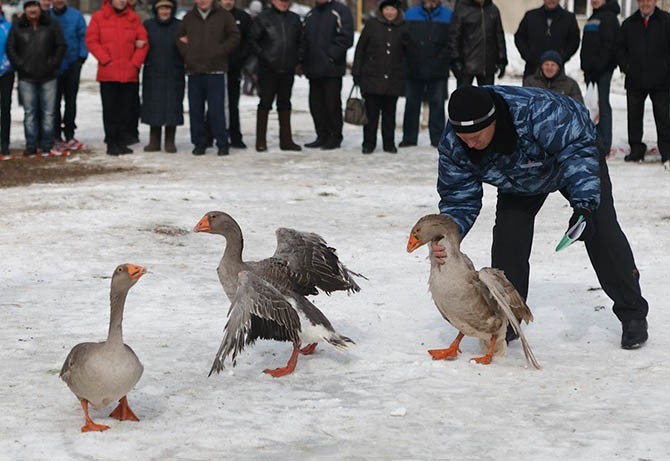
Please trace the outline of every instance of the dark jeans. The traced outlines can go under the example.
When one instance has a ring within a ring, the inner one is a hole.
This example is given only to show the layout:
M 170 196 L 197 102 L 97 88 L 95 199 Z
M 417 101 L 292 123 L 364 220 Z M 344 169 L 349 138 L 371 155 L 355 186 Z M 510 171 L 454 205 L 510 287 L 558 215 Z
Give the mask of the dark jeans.
M 230 137 L 230 141 L 234 143 L 238 143 L 242 142 L 242 138 L 239 115 L 239 105 L 241 81 L 241 69 L 230 68 L 227 74 L 227 85 L 228 101 L 229 121 L 228 132 Z
M 54 133 L 55 139 L 68 141 L 74 138 L 76 126 L 75 122 L 77 109 L 76 103 L 80 80 L 81 66 L 81 61 L 76 61 L 58 77 L 54 129 Z M 64 98 L 64 110 L 62 118 L 61 116 L 61 102 Z
M 643 130 L 644 108 L 646 97 L 650 96 L 652 102 L 654 119 L 656 125 L 658 144 L 658 149 L 661 155 L 663 161 L 670 159 L 670 90 L 639 90 L 627 89 L 628 139 L 632 153 L 641 151 L 644 147 L 642 140 Z
M 447 79 L 425 80 L 406 79 L 406 91 L 405 95 L 406 99 L 403 123 L 403 142 L 417 145 L 419 130 L 419 121 L 422 102 L 425 94 L 429 103 L 429 131 L 431 144 L 435 146 L 439 143 L 446 124 L 445 111 L 445 102 L 447 98 Z
M 224 106 L 225 108 L 225 74 L 192 74 L 188 76 L 188 89 L 189 111 L 191 142 L 197 147 L 204 147 L 208 146 L 207 129 L 205 121 L 205 106 L 207 106 L 207 112 L 208 122 L 217 147 L 221 148 L 229 146 L 226 128 Z
M 612 145 L 612 109 L 610 103 L 610 86 L 613 73 L 610 71 L 604 73 L 596 82 L 598 90 L 599 104 L 599 123 L 597 126 L 597 131 L 599 139 L 602 144 L 601 148 L 604 155 L 608 154 Z
M 19 80 L 19 90 L 23 102 L 24 110 L 24 126 L 26 142 L 26 150 L 29 152 L 35 152 L 38 146 L 45 152 L 49 152 L 52 148 L 54 143 L 53 128 L 57 83 L 55 78 L 45 82 L 36 82 Z
M 287 111 L 291 111 L 291 99 L 292 89 L 294 82 L 294 73 L 278 73 L 263 69 L 258 75 L 258 91 L 260 99 L 258 105 L 258 109 L 270 111 L 276 96 L 276 104 L 278 112 Z
M 642 297 L 639 282 L 639 275 L 630 246 L 618 223 L 613 201 L 611 184 L 606 163 L 601 160 L 600 165 L 601 191 L 601 201 L 598 210 L 594 212 L 595 234 L 585 245 L 594 270 L 604 291 L 614 302 L 613 311 L 620 321 L 646 318 L 648 307 L 647 301 Z M 498 193 L 495 225 L 493 231 L 492 266 L 502 270 L 524 299 L 527 297 L 530 272 L 529 260 L 532 244 L 535 217 L 548 195 L 521 196 Z
M 460 88 L 464 86 L 471 86 L 476 77 L 478 86 L 489 85 L 494 85 L 494 74 L 486 75 L 464 75 L 457 79 L 457 88 Z
M 394 139 L 396 120 L 396 105 L 398 97 L 389 95 L 369 94 L 364 94 L 365 104 L 368 122 L 363 128 L 363 147 L 375 148 L 377 139 L 377 129 L 381 112 L 382 126 L 382 139 L 384 149 L 395 147 L 395 143 Z
M 3 154 L 8 153 L 10 141 L 11 113 L 11 106 L 14 77 L 14 72 L 10 71 L 0 77 L 0 148 Z
M 105 143 L 109 146 L 126 146 L 128 131 L 128 127 L 133 119 L 133 112 L 128 109 L 132 107 L 137 86 L 133 83 L 111 82 L 100 82 L 100 87 L 103 115 L 103 123 L 105 135 Z
M 325 141 L 333 141 L 340 142 L 343 138 L 342 134 L 343 122 L 341 97 L 342 81 L 342 77 L 331 78 L 309 79 L 309 106 L 316 132 L 318 138 Z

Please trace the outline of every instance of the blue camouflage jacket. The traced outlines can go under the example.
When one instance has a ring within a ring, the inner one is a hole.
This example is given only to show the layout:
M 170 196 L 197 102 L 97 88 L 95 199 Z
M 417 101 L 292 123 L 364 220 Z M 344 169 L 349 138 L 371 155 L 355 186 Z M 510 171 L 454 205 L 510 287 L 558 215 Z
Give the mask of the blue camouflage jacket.
M 571 98 L 543 89 L 499 86 L 488 87 L 502 97 L 507 104 L 518 137 L 515 150 L 511 155 L 493 152 L 480 162 L 475 162 L 468 156 L 465 145 L 459 139 L 448 122 L 438 148 L 439 158 L 437 189 L 441 199 L 439 205 L 440 213 L 448 215 L 460 226 L 462 235 L 466 235 L 474 223 L 481 209 L 483 192 L 482 183 L 493 184 L 500 192 L 527 196 L 548 193 L 561 189 L 565 193 L 573 208 L 597 209 L 600 199 L 599 161 L 595 144 L 596 132 L 586 107 Z

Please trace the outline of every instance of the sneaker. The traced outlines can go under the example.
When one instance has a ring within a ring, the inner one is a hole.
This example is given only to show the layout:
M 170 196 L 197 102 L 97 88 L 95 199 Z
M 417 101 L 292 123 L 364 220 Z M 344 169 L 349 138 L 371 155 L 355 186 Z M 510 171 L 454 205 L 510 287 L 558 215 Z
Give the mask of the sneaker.
M 0 154 L 0 161 L 11 160 L 12 158 L 13 157 L 9 154 L 5 154 L 4 153 Z
M 66 149 L 67 147 L 67 143 L 59 139 L 58 139 L 54 141 L 54 147 L 59 149 L 62 150 Z
M 663 162 L 663 166 L 666 171 L 670 171 L 670 159 Z
M 70 153 L 69 149 L 65 149 L 57 148 L 55 145 L 46 155 L 42 154 L 43 157 L 64 157 L 69 155 Z
M 37 156 L 37 151 L 33 149 L 28 149 L 23 153 L 23 157 L 30 158 L 32 158 Z
M 648 325 L 646 319 L 632 319 L 622 323 L 622 330 L 621 347 L 628 350 L 640 348 L 648 339 L 648 335 L 647 331 Z
M 66 142 L 64 147 L 67 149 L 71 151 L 79 151 L 83 149 L 84 147 L 83 143 L 82 143 L 78 140 L 76 138 L 72 138 Z

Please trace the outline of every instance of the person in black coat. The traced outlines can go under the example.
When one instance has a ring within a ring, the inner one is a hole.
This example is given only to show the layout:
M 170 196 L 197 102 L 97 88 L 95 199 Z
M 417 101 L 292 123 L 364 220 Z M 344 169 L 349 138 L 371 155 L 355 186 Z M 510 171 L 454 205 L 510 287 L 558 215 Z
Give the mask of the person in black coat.
M 147 30 L 149 42 L 149 50 L 143 67 L 141 119 L 143 123 L 150 125 L 150 140 L 148 145 L 143 148 L 145 152 L 161 151 L 161 127 L 165 125 L 165 151 L 169 153 L 177 152 L 175 141 L 176 126 L 183 125 L 183 103 L 185 84 L 183 61 L 176 45 L 177 35 L 180 21 L 175 16 L 176 4 L 175 0 L 157 0 L 153 7 L 155 17 L 144 22 L 144 26 Z
M 611 79 L 617 64 L 617 43 L 620 26 L 617 17 L 621 9 L 616 0 L 591 0 L 593 13 L 584 26 L 581 50 L 580 54 L 581 64 L 586 84 L 593 83 L 597 85 L 599 101 L 599 121 L 597 125 L 600 155 L 607 155 L 611 149 L 612 141 L 612 110 L 609 99 Z
M 296 67 L 298 63 L 298 54 L 301 42 L 302 26 L 299 15 L 288 10 L 290 3 L 286 0 L 272 0 L 272 6 L 264 10 L 254 19 L 251 31 L 250 47 L 258 59 L 258 90 L 260 99 L 257 111 L 256 144 L 256 150 L 260 152 L 267 150 L 266 136 L 268 116 L 275 98 L 277 99 L 277 109 L 279 121 L 280 149 L 285 150 L 300 151 L 301 147 L 293 142 L 292 138 L 290 121 L 291 105 L 291 96 Z
M 231 147 L 243 149 L 247 147 L 243 141 L 240 127 L 239 110 L 239 105 L 242 69 L 251 52 L 249 45 L 249 40 L 252 23 L 252 19 L 250 15 L 244 11 L 235 6 L 235 0 L 220 0 L 221 6 L 232 14 L 240 31 L 241 36 L 240 43 L 235 51 L 230 54 L 228 60 L 227 87 L 228 98 L 229 124 L 228 130 Z
M 363 137 L 362 154 L 372 153 L 376 147 L 378 123 L 381 111 L 383 148 L 385 152 L 396 153 L 394 134 L 396 123 L 396 105 L 398 97 L 404 93 L 405 59 L 412 49 L 412 41 L 398 0 L 380 0 L 378 8 L 378 16 L 367 21 L 358 41 L 352 69 L 355 84 L 359 85 L 364 98 L 368 122 L 363 128 Z
M 525 62 L 524 77 L 534 74 L 539 65 L 539 59 L 542 53 L 549 50 L 555 50 L 559 52 L 564 64 L 578 51 L 580 40 L 580 33 L 575 14 L 564 10 L 559 4 L 559 0 L 544 0 L 544 5 L 539 8 L 527 11 L 522 20 L 514 37 L 516 46 Z
M 618 61 L 622 71 L 626 75 L 625 86 L 627 97 L 628 140 L 632 151 L 625 157 L 625 161 L 643 161 L 647 146 L 642 142 L 644 110 L 644 105 L 647 95 L 651 98 L 657 131 L 658 147 L 665 168 L 670 170 L 670 14 L 658 8 L 655 1 L 639 1 L 639 9 L 622 23 L 619 46 Z
M 37 0 L 23 0 L 24 14 L 14 22 L 7 39 L 6 52 L 13 67 L 18 73 L 19 83 L 18 88 L 24 109 L 24 127 L 26 142 L 25 156 L 35 156 L 39 147 L 44 155 L 62 155 L 62 152 L 54 147 L 54 120 L 58 71 L 67 49 L 67 45 L 59 24 L 42 11 Z
M 314 148 L 319 147 L 325 150 L 337 149 L 341 144 L 343 123 L 341 98 L 342 78 L 346 70 L 346 52 L 353 44 L 353 18 L 350 9 L 337 0 L 316 0 L 315 6 L 306 16 L 304 21 L 301 57 L 302 70 L 309 81 L 309 105 L 317 136 L 315 141 L 305 144 L 306 147 Z
M 453 14 L 447 45 L 451 61 L 450 65 L 452 72 L 457 79 L 457 86 L 471 85 L 476 76 L 478 85 L 494 85 L 494 76 L 498 71 L 498 78 L 503 78 L 507 62 L 505 39 L 499 9 L 489 0 L 461 0 L 457 5 Z

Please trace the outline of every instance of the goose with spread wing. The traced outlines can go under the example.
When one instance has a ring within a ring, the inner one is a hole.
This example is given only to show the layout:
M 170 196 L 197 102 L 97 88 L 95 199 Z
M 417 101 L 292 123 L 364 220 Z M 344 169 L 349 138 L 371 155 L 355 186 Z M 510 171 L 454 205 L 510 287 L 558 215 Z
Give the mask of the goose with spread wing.
M 536 368 L 540 367 L 520 327 L 520 321 L 528 322 L 533 320 L 532 313 L 526 303 L 500 269 L 486 268 L 476 271 L 472 262 L 460 249 L 461 240 L 459 227 L 449 216 L 432 214 L 423 217 L 412 228 L 406 250 L 411 252 L 428 243 L 435 242 L 444 247 L 446 254 L 442 265 L 432 256 L 429 286 L 432 297 L 439 311 L 445 319 L 460 332 L 448 348 L 428 350 L 434 360 L 455 359 L 460 351 L 459 345 L 465 335 L 479 338 L 486 352 L 485 356 L 473 358 L 475 362 L 490 365 L 493 355 L 504 355 L 507 349 L 505 335 L 508 323 L 520 337 L 524 353 L 529 364 Z
M 285 367 L 263 371 L 274 377 L 286 376 L 294 371 L 299 353 L 308 355 L 314 352 L 318 342 L 322 340 L 342 350 L 354 341 L 337 333 L 323 313 L 305 297 L 322 291 L 328 294 L 335 291 L 359 292 L 361 288 L 352 278 L 360 275 L 349 270 L 340 261 L 335 251 L 318 235 L 281 227 L 276 231 L 277 247 L 273 256 L 259 261 L 244 261 L 242 257 L 243 247 L 243 236 L 240 226 L 229 214 L 219 211 L 213 211 L 205 214 L 195 227 L 194 231 L 223 235 L 226 240 L 226 247 L 217 271 L 222 286 L 231 303 L 223 339 L 210 373 L 222 371 L 225 358 L 230 355 L 234 367 L 238 353 L 246 346 L 253 343 L 258 339 L 269 339 L 292 342 L 293 352 Z

